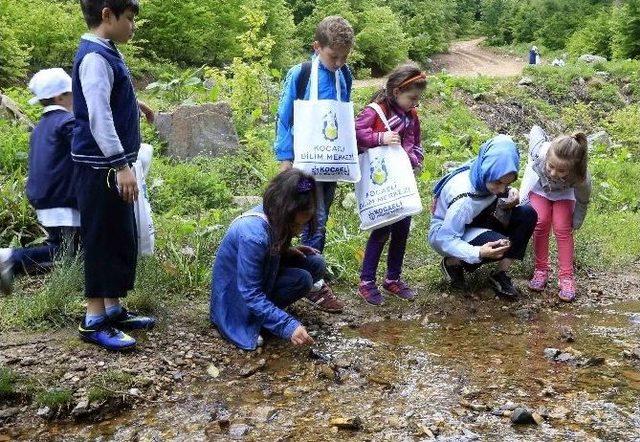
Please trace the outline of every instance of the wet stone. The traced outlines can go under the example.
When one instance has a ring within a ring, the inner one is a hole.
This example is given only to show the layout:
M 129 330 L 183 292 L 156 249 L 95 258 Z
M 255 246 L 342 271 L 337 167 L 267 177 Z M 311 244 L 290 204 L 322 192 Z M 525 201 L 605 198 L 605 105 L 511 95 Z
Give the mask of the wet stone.
M 239 373 L 241 377 L 249 377 L 261 370 L 265 368 L 266 364 L 266 360 L 264 359 L 260 359 L 256 364 L 252 364 L 244 367 L 240 370 L 240 373 Z
M 318 373 L 318 377 L 321 378 L 330 380 L 334 380 L 336 376 L 335 377 L 335 373 L 333 369 L 327 365 L 322 364 L 319 368 Z
M 519 407 L 515 409 L 511 415 L 511 423 L 518 425 L 532 425 L 537 423 L 533 416 L 531 412 L 524 408 Z
M 89 402 L 87 399 L 83 399 L 75 406 L 71 413 L 72 417 L 79 417 L 84 415 L 88 413 L 89 409 Z
M 9 408 L 2 410 L 0 410 L 0 419 L 5 419 L 14 416 L 19 412 L 19 408 L 15 407 L 13 408 Z
M 249 425 L 243 424 L 234 424 L 230 426 L 229 431 L 229 436 L 231 439 L 238 440 L 243 438 L 250 432 L 251 428 Z
M 362 422 L 361 418 L 356 416 L 357 417 L 349 417 L 345 418 L 345 417 L 334 418 L 330 420 L 330 425 L 337 428 L 341 430 L 346 430 L 357 431 L 362 429 Z
M 252 415 L 252 419 L 256 421 L 261 423 L 265 423 L 269 421 L 273 418 L 277 411 L 276 407 L 266 406 L 259 406 L 253 411 Z
M 44 406 L 46 407 L 42 407 L 37 410 L 37 416 L 44 419 L 48 419 L 52 417 L 53 415 L 53 411 L 49 408 L 51 407 Z
M 560 329 L 560 338 L 562 341 L 570 343 L 575 341 L 575 334 L 571 327 L 567 326 L 562 326 Z
M 555 360 L 558 362 L 570 362 L 575 360 L 575 358 L 572 354 L 565 352 L 563 352 L 556 356 Z
M 560 350 L 556 348 L 545 348 L 543 354 L 544 352 L 544 357 L 551 360 L 554 360 L 559 353 L 560 355 Z

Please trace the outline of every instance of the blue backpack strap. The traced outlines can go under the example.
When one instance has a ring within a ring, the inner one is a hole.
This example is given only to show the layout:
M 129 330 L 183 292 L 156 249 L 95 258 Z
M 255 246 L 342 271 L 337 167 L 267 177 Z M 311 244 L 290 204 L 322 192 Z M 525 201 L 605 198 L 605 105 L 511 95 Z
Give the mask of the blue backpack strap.
M 348 95 L 345 94 L 345 98 L 348 96 L 350 97 L 350 93 L 352 86 L 353 76 L 350 69 L 347 65 L 343 65 L 341 68 L 342 73 L 345 79 L 346 87 Z

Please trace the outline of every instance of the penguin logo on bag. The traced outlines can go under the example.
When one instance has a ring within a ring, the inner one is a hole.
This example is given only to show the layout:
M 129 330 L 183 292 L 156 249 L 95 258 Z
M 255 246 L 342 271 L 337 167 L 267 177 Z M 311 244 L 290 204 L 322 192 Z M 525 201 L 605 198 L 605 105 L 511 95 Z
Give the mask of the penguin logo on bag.
M 370 166 L 370 178 L 373 183 L 377 185 L 382 185 L 387 181 L 388 175 L 384 157 L 377 157 L 371 161 Z
M 323 135 L 325 139 L 332 142 L 338 139 L 338 124 L 336 115 L 333 111 L 329 111 L 324 117 L 323 126 Z

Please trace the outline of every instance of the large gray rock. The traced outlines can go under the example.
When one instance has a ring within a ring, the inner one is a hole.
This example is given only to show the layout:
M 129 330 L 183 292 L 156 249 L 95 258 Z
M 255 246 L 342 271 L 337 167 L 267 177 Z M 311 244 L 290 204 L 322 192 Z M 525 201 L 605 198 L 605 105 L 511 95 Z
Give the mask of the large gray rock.
M 34 128 L 34 123 L 22 112 L 17 103 L 16 103 L 8 97 L 4 95 L 0 94 L 0 117 L 5 118 L 11 120 L 16 120 L 32 129 Z
M 598 63 L 605 62 L 608 60 L 605 58 L 597 55 L 589 54 L 585 54 L 581 56 L 580 56 L 578 60 L 587 63 Z
M 199 156 L 206 156 L 215 157 L 236 153 L 240 145 L 237 133 L 232 120 L 232 112 L 230 106 L 224 102 L 180 106 L 171 113 L 159 113 L 156 119 L 157 128 L 160 135 L 168 144 L 168 155 L 182 160 L 189 159 Z
M 606 131 L 600 131 L 595 133 L 588 136 L 587 138 L 589 147 L 595 144 L 600 144 L 610 148 L 611 144 L 611 139 Z

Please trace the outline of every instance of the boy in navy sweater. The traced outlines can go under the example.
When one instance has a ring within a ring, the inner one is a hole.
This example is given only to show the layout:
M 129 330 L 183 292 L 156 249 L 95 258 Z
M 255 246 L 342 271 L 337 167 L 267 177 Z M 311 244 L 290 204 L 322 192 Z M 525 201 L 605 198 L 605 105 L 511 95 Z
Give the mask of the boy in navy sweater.
M 44 245 L 30 248 L 0 249 L 0 287 L 6 295 L 10 292 L 14 275 L 49 270 L 58 254 L 65 248 L 76 249 L 80 215 L 77 208 L 73 183 L 74 167 L 71 157 L 71 143 L 74 118 L 72 112 L 72 80 L 63 69 L 54 68 L 40 71 L 34 75 L 29 84 L 29 88 L 36 96 L 30 100 L 31 104 L 39 103 L 44 106 L 42 118 L 33 130 L 30 140 L 29 167 L 26 191 L 29 201 L 34 208 L 39 222 L 47 232 L 47 238 Z
M 125 309 L 119 302 L 134 286 L 137 255 L 137 241 L 133 203 L 137 200 L 139 190 L 130 165 L 136 160 L 141 141 L 139 119 L 141 110 L 151 122 L 153 118 L 153 112 L 137 100 L 128 68 L 115 44 L 129 42 L 135 29 L 134 21 L 139 9 L 139 0 L 81 0 L 82 10 L 90 32 L 82 36 L 73 64 L 73 107 L 76 120 L 72 145 L 72 156 L 76 166 L 76 190 L 81 219 L 81 237 L 84 251 L 85 295 L 88 299 L 86 315 L 79 328 L 80 338 L 110 350 L 125 350 L 135 346 L 136 341 L 121 330 L 152 328 L 156 319 L 138 315 Z

